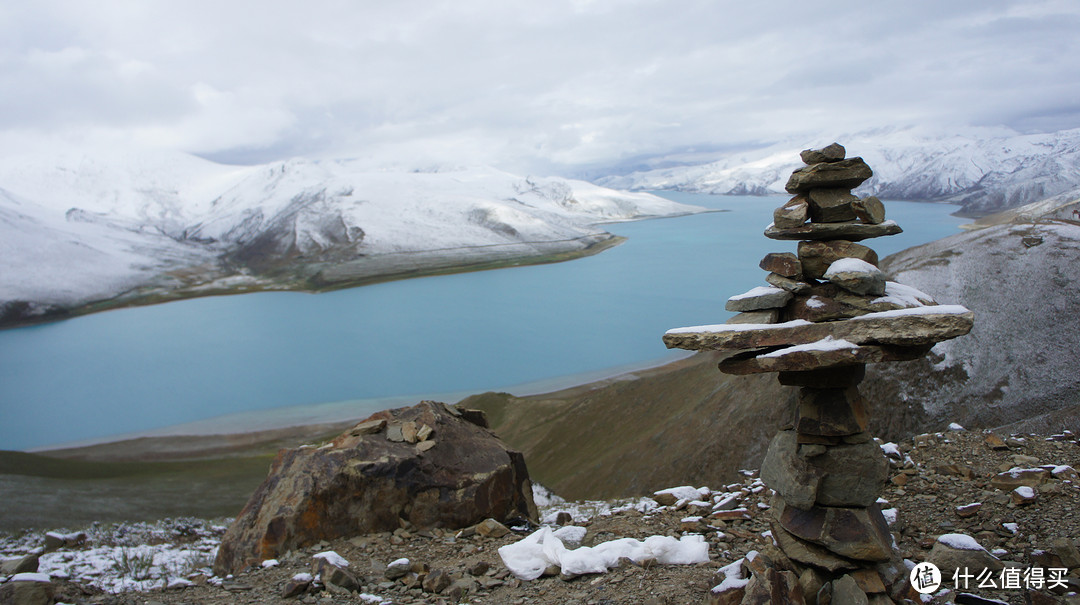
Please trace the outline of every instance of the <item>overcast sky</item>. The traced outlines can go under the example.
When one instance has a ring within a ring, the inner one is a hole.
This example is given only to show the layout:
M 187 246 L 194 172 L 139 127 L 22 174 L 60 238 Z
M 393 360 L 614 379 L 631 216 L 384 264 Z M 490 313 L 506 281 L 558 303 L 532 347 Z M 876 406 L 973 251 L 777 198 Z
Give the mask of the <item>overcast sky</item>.
M 558 172 L 676 149 L 721 147 L 893 125 L 1002 125 L 1028 132 L 1080 127 L 1080 2 L 964 0 L 733 2 L 717 0 L 477 0 L 207 1 L 7 0 L 0 3 L 0 130 L 25 136 L 89 136 L 171 147 L 233 161 L 262 161 L 293 156 L 349 156 L 405 166 L 489 164 L 512 170 Z

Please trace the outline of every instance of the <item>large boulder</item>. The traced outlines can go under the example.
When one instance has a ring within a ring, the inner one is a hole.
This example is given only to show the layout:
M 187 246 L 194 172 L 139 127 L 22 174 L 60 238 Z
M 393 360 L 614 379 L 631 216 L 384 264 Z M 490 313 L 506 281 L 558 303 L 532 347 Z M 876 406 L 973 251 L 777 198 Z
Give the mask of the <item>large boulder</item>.
M 537 518 L 529 479 L 522 454 L 508 449 L 488 428 L 482 412 L 461 409 L 427 400 L 413 407 L 378 412 L 322 447 L 305 446 L 280 451 L 267 477 L 226 532 L 214 564 L 215 573 L 223 575 L 323 540 L 398 529 L 403 519 L 418 528 L 462 528 L 490 518 L 509 521 Z

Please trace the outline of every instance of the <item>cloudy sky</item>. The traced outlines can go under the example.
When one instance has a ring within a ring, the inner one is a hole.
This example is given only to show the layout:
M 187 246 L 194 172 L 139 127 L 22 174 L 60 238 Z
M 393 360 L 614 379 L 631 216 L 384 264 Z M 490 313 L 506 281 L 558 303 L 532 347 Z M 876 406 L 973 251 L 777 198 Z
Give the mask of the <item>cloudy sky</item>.
M 209 1 L 8 1 L 0 3 L 0 133 L 9 138 L 89 137 L 175 148 L 238 163 L 298 156 L 356 156 L 380 165 L 490 164 L 508 169 L 559 173 L 677 149 L 721 148 L 892 125 L 1005 126 L 1027 132 L 1080 127 L 1080 1 L 908 0 L 901 2 L 735 2 L 716 0 L 407 0 Z

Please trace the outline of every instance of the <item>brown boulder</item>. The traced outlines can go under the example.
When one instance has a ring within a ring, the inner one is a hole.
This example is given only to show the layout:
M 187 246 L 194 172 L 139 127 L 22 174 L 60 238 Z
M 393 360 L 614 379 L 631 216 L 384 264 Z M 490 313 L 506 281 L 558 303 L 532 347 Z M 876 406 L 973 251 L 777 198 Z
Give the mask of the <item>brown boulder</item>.
M 248 566 L 324 540 L 398 529 L 403 518 L 417 528 L 464 528 L 489 518 L 508 520 L 537 517 L 529 478 L 521 453 L 509 449 L 492 433 L 475 422 L 483 419 L 438 402 L 426 401 L 412 407 L 378 412 L 368 420 L 386 420 L 385 432 L 370 433 L 371 424 L 362 424 L 364 431 L 348 431 L 323 447 L 304 446 L 280 451 L 267 477 L 226 532 L 213 566 L 219 576 L 237 572 Z M 389 440 L 391 429 L 397 427 L 393 437 L 398 438 L 401 426 L 408 422 L 429 426 L 440 438 L 426 451 L 403 440 Z
M 803 225 L 809 217 L 809 209 L 807 197 L 803 195 L 799 195 L 794 197 L 782 206 L 774 210 L 773 217 L 774 219 L 773 224 L 776 228 L 783 229 L 797 228 Z
M 794 279 L 801 279 L 802 275 L 802 268 L 801 263 L 796 255 L 790 252 L 782 253 L 768 253 L 759 263 L 759 267 L 763 270 L 778 274 L 782 276 Z

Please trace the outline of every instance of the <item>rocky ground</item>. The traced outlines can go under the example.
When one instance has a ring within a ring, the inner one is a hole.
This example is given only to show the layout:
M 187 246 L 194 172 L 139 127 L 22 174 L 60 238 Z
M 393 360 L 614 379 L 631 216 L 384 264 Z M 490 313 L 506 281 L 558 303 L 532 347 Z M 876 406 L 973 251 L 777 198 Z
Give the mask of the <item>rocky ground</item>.
M 696 501 L 690 489 L 644 499 L 613 502 L 569 503 L 553 498 L 541 506 L 543 521 L 553 526 L 560 521 L 585 528 L 584 547 L 614 539 L 702 533 L 709 545 L 710 562 L 691 565 L 625 564 L 604 573 L 565 578 L 555 574 L 531 581 L 517 580 L 504 565 L 497 548 L 519 541 L 536 528 L 517 528 L 501 537 L 403 529 L 394 532 L 323 543 L 282 556 L 274 566 L 252 569 L 225 580 L 209 575 L 209 554 L 224 528 L 208 522 L 173 523 L 167 530 L 138 536 L 146 543 L 169 543 L 175 556 L 158 555 L 139 570 L 140 547 L 105 549 L 105 542 L 121 543 L 116 534 L 92 527 L 86 543 L 64 545 L 40 558 L 39 572 L 51 575 L 56 602 L 108 604 L 275 603 L 372 603 L 419 604 L 454 603 L 533 604 L 548 603 L 591 605 L 708 603 L 711 588 L 724 579 L 717 571 L 753 550 L 769 549 L 769 492 L 751 471 L 739 483 L 696 490 Z M 1080 468 L 1080 444 L 1070 432 L 1052 436 L 1013 436 L 959 430 L 916 437 L 884 450 L 893 456 L 892 479 L 882 496 L 882 507 L 896 512 L 892 529 L 902 556 L 913 564 L 926 559 L 940 534 L 968 535 L 1007 564 L 1026 570 L 1041 568 L 1047 572 L 1042 590 L 979 588 L 974 578 L 958 591 L 949 569 L 932 603 L 979 602 L 966 594 L 1008 603 L 1080 603 L 1080 573 L 1076 539 L 1080 536 L 1080 479 L 1071 468 Z M 360 581 L 356 591 L 293 579 L 313 572 L 313 554 L 333 551 L 349 562 L 348 571 Z M 45 536 L 33 534 L 0 538 L 0 554 L 18 558 L 44 546 Z M 98 548 L 98 571 L 75 563 Z M 400 578 L 386 566 L 404 557 L 410 562 Z M 1008 480 L 1034 483 L 1030 500 Z M 282 595 L 291 583 L 304 590 L 288 599 Z M 1015 468 L 1040 469 L 1026 473 L 1001 474 Z M 107 592 L 126 587 L 141 587 L 141 592 Z M 1057 572 L 1062 586 L 1046 589 Z M 128 580 L 117 579 L 117 570 L 126 570 Z M 147 579 L 132 581 L 140 573 Z

